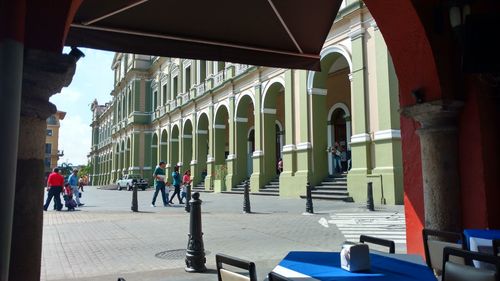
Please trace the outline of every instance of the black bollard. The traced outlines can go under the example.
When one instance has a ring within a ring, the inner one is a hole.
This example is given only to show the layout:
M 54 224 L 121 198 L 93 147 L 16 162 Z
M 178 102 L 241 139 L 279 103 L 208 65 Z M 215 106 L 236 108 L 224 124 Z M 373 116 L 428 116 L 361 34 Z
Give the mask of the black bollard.
M 134 212 L 138 212 L 138 206 L 137 189 L 137 185 L 134 184 L 133 187 L 132 197 L 131 210 Z
M 373 191 L 373 189 L 372 182 L 368 182 L 367 187 L 367 209 L 371 211 L 374 211 Z
M 185 210 L 186 212 L 190 212 L 191 208 L 190 202 L 191 198 L 191 185 L 189 184 L 187 185 L 186 186 L 186 196 L 185 201 L 186 199 L 185 206 Z
M 203 240 L 202 236 L 201 205 L 202 201 L 199 199 L 200 195 L 198 192 L 195 192 L 192 197 L 190 201 L 191 206 L 190 219 L 190 232 L 188 235 L 188 240 L 187 251 L 185 261 L 186 265 L 185 272 L 204 272 L 207 270 L 205 265 L 206 261 Z
M 306 212 L 311 214 L 314 213 L 313 209 L 313 205 L 311 192 L 312 188 L 309 182 L 307 182 L 306 189 Z
M 244 195 L 243 208 L 243 212 L 246 213 L 251 213 L 251 209 L 249 193 L 249 181 L 247 180 L 245 180 L 244 187 Z

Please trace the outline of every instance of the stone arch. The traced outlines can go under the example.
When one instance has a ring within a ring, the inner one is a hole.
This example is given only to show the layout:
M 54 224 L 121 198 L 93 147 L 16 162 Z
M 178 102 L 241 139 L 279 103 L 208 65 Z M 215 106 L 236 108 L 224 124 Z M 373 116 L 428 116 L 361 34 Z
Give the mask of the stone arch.
M 153 133 L 151 141 L 151 162 L 150 167 L 155 167 L 159 162 L 158 156 L 159 146 L 159 140 L 157 132 Z
M 193 184 L 197 184 L 204 181 L 207 174 L 207 156 L 209 152 L 209 148 L 210 126 L 210 121 L 207 112 L 198 113 L 197 120 L 197 127 L 195 132 L 197 136 L 196 141 L 197 141 L 196 146 L 197 148 L 195 152 L 197 161 L 196 168 L 192 173 L 194 180 Z
M 126 139 L 125 153 L 124 158 L 125 159 L 124 164 L 124 168 L 127 173 L 129 172 L 131 165 L 132 152 L 131 145 L 131 139 L 132 138 L 128 137 Z
M 229 108 L 224 104 L 219 104 L 216 111 L 214 118 L 213 126 L 214 138 L 214 155 L 216 165 L 221 165 L 225 164 L 225 160 L 229 152 Z
M 158 160 L 168 163 L 168 146 L 169 148 L 168 141 L 168 132 L 165 128 L 161 130 L 160 144 L 159 151 L 160 159 Z
M 239 183 L 251 176 L 253 169 L 252 155 L 255 148 L 255 138 L 249 146 L 249 127 L 254 128 L 255 118 L 255 107 L 254 100 L 250 94 L 246 94 L 241 96 L 240 97 L 236 106 L 235 123 L 235 142 L 236 166 L 239 168 L 233 171 L 233 178 L 235 183 Z
M 285 89 L 285 83 L 284 79 L 280 76 L 274 78 L 267 82 L 263 92 L 262 103 L 261 108 L 263 109 L 267 108 L 266 105 L 268 106 L 273 103 L 274 100 L 269 93 L 272 93 L 276 91 L 279 91 L 279 89 Z
M 174 124 L 171 128 L 170 147 L 170 161 L 169 161 L 172 167 L 173 167 L 177 166 L 180 161 L 180 154 L 181 154 L 179 150 L 180 148 L 180 129 L 178 124 Z
M 279 136 L 283 131 L 276 131 L 276 119 L 285 127 L 286 126 L 284 113 L 285 109 L 284 100 L 285 85 L 282 77 L 277 77 L 270 80 L 266 86 L 264 92 L 262 104 L 261 117 L 263 124 L 260 134 L 263 141 L 262 145 L 263 153 L 263 179 L 265 184 L 277 176 L 277 171 L 276 166 L 280 157 L 278 153 L 282 148 L 284 141 L 284 137 Z M 257 135 L 260 132 L 256 132 Z
M 252 103 L 254 106 L 255 108 L 255 98 L 253 92 L 252 92 L 249 90 L 242 93 L 242 94 L 238 96 L 238 98 L 236 102 L 236 107 L 237 111 L 235 115 L 237 117 L 239 116 L 238 111 L 238 110 L 240 107 L 240 102 L 245 102 L 247 98 L 246 97 L 250 98 Z
M 193 159 L 193 138 L 194 134 L 193 130 L 193 126 L 192 122 L 190 118 L 186 118 L 184 121 L 183 125 L 182 142 L 182 154 L 181 161 L 183 164 L 182 170 L 184 171 L 185 170 L 190 169 L 191 162 Z
M 320 54 L 321 58 L 321 62 L 322 70 L 324 66 L 323 64 L 324 60 L 328 58 L 326 57 L 331 57 L 332 54 L 338 54 L 345 58 L 349 66 L 349 69 L 351 73 L 352 71 L 352 57 L 348 49 L 341 45 L 334 45 L 326 48 L 322 50 Z M 314 85 L 315 77 L 320 72 L 312 71 L 308 71 L 307 86 L 308 91 L 310 89 L 316 88 L 318 87 Z

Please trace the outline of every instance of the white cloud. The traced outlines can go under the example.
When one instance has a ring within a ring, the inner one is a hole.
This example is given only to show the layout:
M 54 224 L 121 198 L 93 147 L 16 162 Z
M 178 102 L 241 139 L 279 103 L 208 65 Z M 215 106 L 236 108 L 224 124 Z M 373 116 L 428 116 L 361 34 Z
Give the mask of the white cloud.
M 78 115 L 72 115 L 70 111 L 66 115 L 65 119 L 60 122 L 61 126 L 59 134 L 59 150 L 64 150 L 64 156 L 59 161 L 59 163 L 66 162 L 71 163 L 74 165 L 87 164 L 87 155 L 90 151 L 91 137 L 91 129 L 87 123 Z
M 67 88 L 63 88 L 61 93 L 51 96 L 50 101 L 56 105 L 58 110 L 67 112 L 65 119 L 61 121 L 61 125 L 59 141 L 59 150 L 64 150 L 64 155 L 58 163 L 67 162 L 74 164 L 87 164 L 87 155 L 90 151 L 91 133 L 90 123 L 92 122 L 92 113 L 89 106 L 96 97 L 100 105 L 112 99 L 109 94 L 113 88 L 114 73 L 110 70 L 114 53 L 82 48 L 86 56 L 78 61 L 76 72 L 71 83 Z M 65 48 L 63 52 L 68 53 L 70 48 Z

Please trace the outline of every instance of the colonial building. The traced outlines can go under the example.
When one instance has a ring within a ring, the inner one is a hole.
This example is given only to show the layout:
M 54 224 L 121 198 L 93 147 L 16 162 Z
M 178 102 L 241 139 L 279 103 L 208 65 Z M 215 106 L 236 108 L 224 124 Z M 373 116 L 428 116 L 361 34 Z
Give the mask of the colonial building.
M 55 168 L 60 157 L 64 156 L 63 151 L 60 151 L 58 146 L 59 136 L 60 120 L 63 120 L 65 118 L 66 112 L 58 111 L 47 119 L 46 141 L 45 144 L 45 173 L 47 174 L 51 172 L 53 168 Z
M 403 188 L 398 95 L 398 84 L 391 59 L 383 38 L 372 16 L 363 4 L 357 1 L 349 1 L 349 5 L 344 3 L 331 30 L 321 53 L 321 72 L 270 68 L 222 62 L 181 59 L 117 53 L 111 66 L 115 73 L 115 85 L 110 102 L 103 105 L 93 102 L 92 141 L 90 156 L 94 170 L 93 185 L 111 184 L 124 174 L 137 173 L 150 178 L 154 168 L 161 159 L 167 163 L 167 175 L 177 165 L 182 171 L 190 169 L 194 178 L 194 184 L 216 192 L 231 191 L 248 178 L 252 193 L 274 190 L 284 197 L 297 197 L 304 194 L 307 182 L 316 185 L 341 184 L 346 178 L 347 190 L 336 195 L 334 188 L 330 195 L 342 198 L 352 197 L 356 201 L 366 200 L 366 184 L 373 182 L 375 201 L 384 204 L 403 204 Z M 341 175 L 335 171 L 336 162 L 331 151 L 335 143 L 345 146 L 346 155 L 350 155 L 350 169 Z M 283 158 L 283 171 L 278 175 L 277 164 Z

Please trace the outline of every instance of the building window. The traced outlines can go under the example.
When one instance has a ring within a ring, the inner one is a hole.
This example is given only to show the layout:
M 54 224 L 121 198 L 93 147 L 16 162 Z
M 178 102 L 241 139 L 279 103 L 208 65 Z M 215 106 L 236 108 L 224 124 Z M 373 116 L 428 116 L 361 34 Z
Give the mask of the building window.
M 46 167 L 50 168 L 51 164 L 51 159 L 49 157 L 45 157 L 45 162 L 44 160 L 45 164 L 45 168 Z
M 176 99 L 177 98 L 178 90 L 178 78 L 177 76 L 173 78 L 173 94 L 172 99 Z
M 53 131 L 51 129 L 47 129 L 47 136 L 52 136 L 53 135 Z
M 52 152 L 52 144 L 50 143 L 46 143 L 45 148 L 45 153 L 47 154 L 51 154 Z
M 47 123 L 50 125 L 57 125 L 57 120 L 55 116 L 53 115 L 48 118 L 47 119 Z
M 191 86 L 191 67 L 187 67 L 185 71 L 185 92 L 188 92 L 190 90 Z

